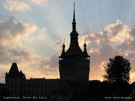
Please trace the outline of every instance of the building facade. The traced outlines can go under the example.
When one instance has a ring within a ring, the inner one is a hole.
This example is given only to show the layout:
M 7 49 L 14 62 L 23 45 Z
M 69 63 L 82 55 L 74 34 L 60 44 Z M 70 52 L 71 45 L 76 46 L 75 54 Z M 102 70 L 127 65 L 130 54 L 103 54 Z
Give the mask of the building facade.
M 26 96 L 40 96 L 45 95 L 45 96 L 49 95 L 52 91 L 56 89 L 60 89 L 60 79 L 51 79 L 39 78 L 35 78 L 27 79 L 25 78 L 25 74 L 23 74 L 21 70 L 19 73 L 18 67 L 16 63 L 13 63 L 10 70 L 9 69 L 9 73 L 6 73 L 5 84 L 7 90 L 8 88 L 9 94 L 9 95 L 14 96 L 18 95 L 21 96 L 21 95 Z

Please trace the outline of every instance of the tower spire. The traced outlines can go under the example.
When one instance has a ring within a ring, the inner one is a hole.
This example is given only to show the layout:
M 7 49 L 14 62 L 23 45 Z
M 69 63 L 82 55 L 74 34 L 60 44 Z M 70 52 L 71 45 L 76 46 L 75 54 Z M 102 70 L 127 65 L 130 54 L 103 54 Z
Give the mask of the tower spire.
M 74 1 L 74 5 L 73 14 L 73 23 L 72 21 L 73 30 L 76 30 L 76 26 L 75 13 L 75 3 Z
M 62 52 L 60 57 L 58 58 L 63 58 L 65 54 L 65 40 L 64 38 L 64 42 L 62 46 Z

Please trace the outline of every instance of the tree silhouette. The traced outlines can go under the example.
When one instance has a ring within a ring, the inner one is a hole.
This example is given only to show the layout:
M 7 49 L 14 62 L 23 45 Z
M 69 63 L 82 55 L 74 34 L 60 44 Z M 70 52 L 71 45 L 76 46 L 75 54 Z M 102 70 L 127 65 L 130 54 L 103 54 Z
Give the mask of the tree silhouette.
M 107 65 L 107 67 L 105 67 L 105 72 L 108 74 L 104 75 L 105 80 L 106 78 L 108 82 L 112 83 L 125 82 L 129 82 L 130 78 L 130 77 L 129 73 L 131 69 L 130 64 L 128 60 L 123 58 L 122 56 L 115 56 L 114 59 L 110 58 L 109 61 L 110 61 Z

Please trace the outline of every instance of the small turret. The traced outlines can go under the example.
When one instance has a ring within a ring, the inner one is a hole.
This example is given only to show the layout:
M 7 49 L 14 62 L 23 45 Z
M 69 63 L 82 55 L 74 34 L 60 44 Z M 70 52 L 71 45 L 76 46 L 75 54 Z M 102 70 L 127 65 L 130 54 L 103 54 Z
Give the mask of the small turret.
M 19 71 L 16 63 L 12 63 L 12 65 L 9 71 L 8 76 L 9 77 L 17 77 L 17 76 L 19 73 Z
M 84 43 L 84 56 L 87 57 L 85 58 L 90 57 L 87 52 L 86 46 L 87 48 L 86 43 Z
M 65 43 L 63 43 L 63 46 L 62 53 L 59 58 L 63 58 L 65 54 Z
M 19 74 L 20 78 L 26 79 L 25 74 L 21 71 L 19 72 L 20 76 Z

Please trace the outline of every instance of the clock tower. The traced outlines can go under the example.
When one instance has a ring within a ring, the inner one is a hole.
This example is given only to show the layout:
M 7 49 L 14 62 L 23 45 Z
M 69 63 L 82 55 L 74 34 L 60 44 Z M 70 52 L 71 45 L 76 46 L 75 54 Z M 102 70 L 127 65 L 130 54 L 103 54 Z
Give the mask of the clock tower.
M 89 75 L 90 65 L 89 67 L 90 61 L 90 57 L 87 52 L 86 45 L 86 43 L 84 43 L 84 51 L 82 51 L 79 45 L 78 40 L 78 35 L 79 35 L 77 31 L 76 30 L 75 10 L 75 3 L 74 5 L 73 14 L 72 31 L 70 34 L 70 45 L 68 49 L 66 51 L 65 48 L 65 44 L 63 44 L 63 47 L 61 55 L 59 57 L 59 67 L 60 79 L 62 80 L 79 81 L 89 81 Z

